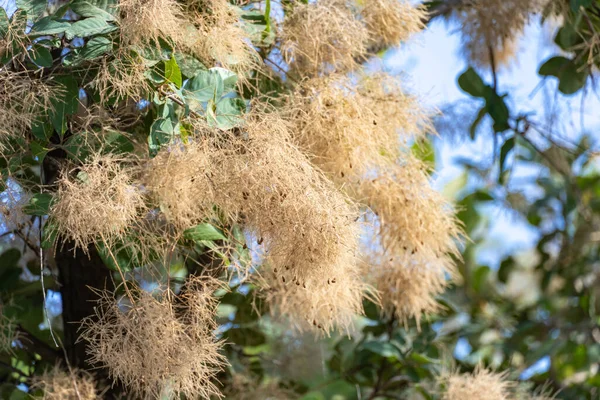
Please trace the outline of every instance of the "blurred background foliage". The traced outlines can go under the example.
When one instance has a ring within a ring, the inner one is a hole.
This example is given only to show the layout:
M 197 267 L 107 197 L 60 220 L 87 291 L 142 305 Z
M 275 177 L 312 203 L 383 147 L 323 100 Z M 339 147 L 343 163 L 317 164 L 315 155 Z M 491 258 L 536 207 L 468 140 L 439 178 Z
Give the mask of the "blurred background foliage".
M 491 151 L 494 159 L 482 165 L 470 157 L 456 160 L 463 172 L 443 188 L 444 193 L 458 203 L 459 215 L 471 240 L 464 245 L 457 282 L 439 300 L 444 309 L 417 324 L 382 315 L 375 304 L 365 301 L 366 316 L 358 321 L 356 331 L 321 339 L 295 333 L 269 319 L 266 308 L 252 296 L 252 287 L 242 283 L 220 299 L 219 334 L 228 341 L 225 349 L 231 367 L 219 377 L 225 387 L 231 386 L 238 373 L 250 378 L 240 384 L 249 393 L 270 382 L 305 399 L 434 399 L 439 397 L 432 382 L 441 371 L 456 367 L 468 372 L 480 364 L 508 372 L 510 377 L 533 389 L 550 388 L 561 399 L 597 399 L 600 395 L 600 165 L 597 152 L 600 136 L 596 131 L 557 132 L 543 115 L 550 110 L 532 110 L 511 97 L 510 90 L 500 91 L 496 66 L 470 66 L 457 77 L 456 84 L 471 101 L 473 119 L 458 122 L 463 140 L 445 136 L 445 126 L 440 122 L 440 136 L 414 148 L 416 153 L 435 166 L 436 150 L 442 141 L 480 141 Z M 0 255 L 0 294 L 3 312 L 0 329 L 16 329 L 18 345 L 0 350 L 0 397 L 15 400 L 29 397 L 22 389 L 30 376 L 64 356 L 53 344 L 60 338 L 62 328 L 60 295 L 51 273 L 42 274 L 38 254 L 36 223 L 44 213 L 31 204 L 23 212 L 35 223 L 19 225 L 8 220 L 2 225 Z M 551 9 L 545 18 L 552 19 L 556 55 L 538 62 L 539 84 L 556 79 L 556 96 L 568 96 L 588 91 L 597 96 L 594 75 L 600 62 L 600 0 L 554 0 L 560 7 L 560 18 Z M 490 231 L 495 218 L 521 221 L 535 238 L 535 247 L 506 254 L 496 265 L 485 265 L 477 255 L 489 243 Z M 459 1 L 427 1 L 431 14 L 430 24 L 442 19 L 452 22 Z M 19 167 L 38 162 L 29 155 L 19 160 L 5 160 L 1 167 L 26 180 L 30 171 Z M 171 277 L 185 276 L 186 263 L 177 259 L 171 267 Z M 20 202 L 5 192 L 1 195 L 3 207 Z M 47 50 L 41 46 L 33 61 L 43 65 Z M 20 8 L 35 7 L 36 1 L 17 1 Z M 590 100 L 588 113 L 598 113 L 597 102 Z M 9 319 L 17 324 L 2 324 Z

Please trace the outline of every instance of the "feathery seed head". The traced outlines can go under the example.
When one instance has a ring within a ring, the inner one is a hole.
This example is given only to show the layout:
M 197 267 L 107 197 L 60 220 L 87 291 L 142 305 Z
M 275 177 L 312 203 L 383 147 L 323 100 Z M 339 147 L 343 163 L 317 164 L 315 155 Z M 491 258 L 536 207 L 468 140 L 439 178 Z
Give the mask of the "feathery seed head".
M 83 370 L 73 369 L 72 372 L 67 372 L 58 365 L 53 368 L 44 372 L 42 375 L 35 377 L 32 385 L 32 389 L 42 389 L 44 400 L 93 400 L 100 399 L 95 382 L 92 375 Z
M 148 45 L 159 46 L 159 40 L 162 39 L 170 42 L 177 47 L 185 47 L 192 41 L 197 32 L 192 24 L 188 22 L 179 3 L 175 0 L 119 0 L 121 37 L 125 45 L 136 45 L 143 46 Z
M 516 384 L 507 380 L 505 373 L 496 373 L 478 366 L 472 374 L 464 374 L 454 373 L 443 375 L 439 378 L 439 383 L 443 388 L 443 393 L 442 400 L 459 400 L 470 399 L 493 400 L 507 400 L 511 398 L 511 391 Z
M 177 226 L 188 227 L 213 215 L 212 207 L 216 206 L 232 222 L 238 222 L 255 235 L 264 249 L 266 260 L 276 268 L 293 270 L 300 281 L 310 275 L 326 273 L 330 267 L 353 259 L 358 236 L 358 230 L 355 221 L 358 214 L 356 206 L 327 180 L 291 142 L 287 123 L 276 114 L 254 111 L 247 116 L 242 135 L 227 134 L 200 127 L 198 136 L 189 144 L 179 149 L 165 150 L 152 160 L 144 181 L 168 220 Z
M 354 69 L 358 64 L 357 60 L 365 54 L 369 34 L 366 27 L 354 16 L 352 11 L 345 2 L 338 0 L 324 0 L 313 3 L 305 4 L 295 4 L 293 10 L 286 18 L 283 25 L 282 38 L 283 42 L 282 49 L 286 62 L 292 66 L 293 70 L 303 76 L 315 76 L 333 71 L 342 72 Z
M 261 290 L 259 295 L 264 297 L 270 307 L 271 314 L 276 317 L 284 319 L 292 324 L 297 331 L 315 331 L 322 335 L 329 335 L 333 330 L 349 333 L 353 325 L 355 317 L 363 313 L 362 299 L 365 294 L 377 300 L 372 288 L 363 281 L 357 268 L 350 263 L 340 267 L 338 271 L 332 272 L 316 277 L 311 277 L 302 281 L 289 271 L 274 268 L 266 271 L 257 279 L 257 283 Z
M 100 97 L 100 103 L 105 103 L 110 100 L 115 100 L 132 99 L 135 101 L 145 98 L 150 91 L 150 86 L 145 75 L 146 68 L 142 62 L 138 57 L 121 52 L 111 61 L 104 59 L 100 62 L 96 76 L 89 85 L 97 91 Z
M 467 59 L 479 66 L 489 66 L 492 62 L 492 56 L 496 67 L 505 64 L 516 54 L 518 40 L 532 15 L 542 11 L 547 0 L 477 0 L 466 2 L 463 6 L 456 8 L 455 17 L 462 26 L 463 50 Z
M 339 191 L 311 164 L 309 160 L 291 141 L 288 123 L 275 113 L 260 110 L 258 106 L 246 118 L 241 134 L 217 132 L 204 126 L 197 127 L 197 136 L 187 145 L 179 149 L 165 150 L 152 160 L 145 181 L 150 191 L 162 208 L 166 218 L 174 224 L 184 227 L 213 215 L 213 205 L 233 223 L 239 223 L 258 240 L 256 250 L 262 254 L 263 262 L 277 272 L 277 282 L 263 282 L 265 286 L 278 295 L 267 295 L 283 311 L 300 308 L 303 317 L 311 323 L 316 320 L 327 330 L 331 329 L 332 319 L 341 318 L 343 326 L 349 323 L 349 315 L 360 311 L 363 287 L 356 275 L 359 228 L 357 224 L 358 208 L 353 202 Z M 332 295 L 326 307 L 317 306 L 315 298 L 324 299 L 328 292 Z M 326 283 L 329 276 L 330 280 L 347 281 L 346 285 L 330 286 Z M 310 307 L 314 309 L 305 311 L 302 307 Z
M 413 34 L 422 30 L 425 26 L 423 22 L 426 16 L 426 12 L 423 6 L 414 7 L 409 0 L 366 0 L 360 9 L 360 14 L 368 30 L 369 36 L 369 45 L 375 50 L 391 46 L 395 46 L 406 40 Z
M 407 157 L 406 164 L 390 164 L 387 168 L 377 171 L 372 179 L 359 182 L 356 189 L 357 194 L 374 212 L 379 219 L 378 227 L 382 248 L 395 250 L 399 249 L 410 254 L 417 254 L 428 259 L 433 259 L 448 254 L 459 255 L 457 244 L 462 232 L 454 214 L 453 207 L 446 201 L 442 195 L 431 187 L 428 176 L 421 163 L 412 157 Z
M 33 79 L 23 73 L 17 73 L 6 70 L 0 71 L 0 114 L 2 118 L 0 122 L 0 141 L 3 142 L 9 138 L 18 136 L 31 127 L 34 122 L 52 107 L 51 99 L 60 95 L 62 88 L 60 85 L 50 85 L 37 79 Z M 0 143 L 1 147 L 6 143 Z
M 188 398 L 199 398 L 222 397 L 213 379 L 226 363 L 225 357 L 218 353 L 222 343 L 216 340 L 213 331 L 217 326 L 214 319 L 217 303 L 212 294 L 221 285 L 216 280 L 198 276 L 187 283 L 179 295 L 165 291 L 154 296 L 138 289 L 134 304 L 117 300 L 112 293 L 103 292 L 96 309 L 96 315 L 83 321 L 81 338 L 89 342 L 88 351 L 90 362 L 107 367 L 112 377 L 122 382 L 137 396 L 178 398 L 182 395 Z M 177 296 L 181 301 L 171 300 Z
M 394 315 L 406 324 L 409 320 L 414 318 L 418 326 L 423 315 L 438 311 L 439 307 L 436 297 L 444 292 L 454 273 L 454 263 L 447 255 L 431 261 L 420 257 L 402 252 L 398 253 L 390 251 L 386 252 L 382 250 L 378 253 L 367 251 L 366 268 L 367 279 L 380 293 L 384 312 L 389 315 Z
M 193 49 L 198 56 L 208 64 L 216 63 L 239 74 L 243 73 L 251 69 L 259 68 L 262 61 L 252 45 L 244 28 L 244 23 L 232 5 L 227 0 L 195 0 L 189 7 L 188 13 L 194 16 L 193 19 L 198 27 L 200 34 L 200 39 L 195 44 Z
M 262 382 L 257 382 L 251 378 L 240 374 L 234 375 L 228 391 L 225 395 L 227 399 L 236 400 L 288 400 L 297 399 L 299 396 L 292 391 L 282 388 L 277 381 Z
M 158 155 L 149 161 L 144 169 L 142 180 L 150 193 L 151 200 L 157 205 L 168 222 L 180 231 L 190 228 L 213 214 L 212 210 L 214 197 L 214 191 L 219 189 L 213 186 L 210 176 L 222 172 L 218 169 L 224 166 L 220 163 L 214 165 L 215 157 L 211 153 L 206 139 L 199 139 L 197 142 L 161 151 Z
M 27 24 L 27 19 L 23 10 L 20 10 L 18 15 L 17 11 L 12 18 L 7 21 L 5 20 L 1 22 L 7 23 L 0 31 L 0 57 L 3 58 L 7 56 L 14 56 L 24 50 L 26 51 L 29 41 L 26 34 Z
M 112 155 L 94 154 L 82 166 L 76 167 L 70 165 L 63 169 L 59 178 L 55 201 L 49 210 L 49 216 L 60 237 L 73 241 L 76 247 L 87 249 L 88 244 L 100 239 L 109 244 L 122 237 L 127 228 L 136 220 L 144 206 L 143 196 L 140 189 L 134 183 L 131 173 L 131 168 L 124 165 L 132 160 L 119 159 Z
M 362 178 L 374 168 L 393 162 L 401 155 L 410 138 L 422 135 L 431 127 L 428 119 L 413 97 L 404 93 L 398 80 L 384 74 L 376 74 L 371 76 L 363 76 L 356 82 L 347 77 L 318 78 L 306 81 L 293 95 L 289 96 L 285 115 L 295 126 L 294 139 L 331 178 L 338 182 L 344 183 Z
M 3 310 L 4 306 L 0 303 L 0 352 L 6 352 L 10 353 L 12 348 L 12 344 L 14 340 L 18 338 L 17 336 L 16 327 L 13 320 L 4 314 Z

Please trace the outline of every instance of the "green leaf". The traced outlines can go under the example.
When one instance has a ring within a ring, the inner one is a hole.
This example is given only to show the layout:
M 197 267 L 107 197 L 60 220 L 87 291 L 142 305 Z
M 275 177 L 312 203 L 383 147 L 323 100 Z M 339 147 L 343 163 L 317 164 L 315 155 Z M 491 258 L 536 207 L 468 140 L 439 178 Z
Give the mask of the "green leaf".
M 170 56 L 172 57 L 165 63 L 165 78 L 167 82 L 172 82 L 177 88 L 181 88 L 182 84 L 182 74 L 180 69 L 174 56 Z
M 217 228 L 212 225 L 208 223 L 202 223 L 184 231 L 183 236 L 186 239 L 194 241 L 206 241 L 223 240 L 227 240 L 226 236 Z
M 32 47 L 29 53 L 32 61 L 33 62 L 40 67 L 45 67 L 47 68 L 53 66 L 53 61 L 51 53 L 49 49 L 43 46 L 37 44 Z
M 114 16 L 118 14 L 118 0 L 87 0 L 87 2 L 109 13 Z
M 8 400 L 26 400 L 30 398 L 30 395 L 24 391 L 18 388 L 16 388 L 11 394 Z
M 238 75 L 233 72 L 229 70 L 222 68 L 218 67 L 210 68 L 210 72 L 218 74 L 220 78 L 223 83 L 223 93 L 227 93 L 234 90 L 236 84 L 238 80 Z
M 71 24 L 67 22 L 57 21 L 48 16 L 41 19 L 34 24 L 31 29 L 30 35 L 37 36 L 41 36 L 61 34 L 71 28 Z
M 514 148 L 516 142 L 514 136 L 505 141 L 501 148 L 500 155 L 500 176 L 505 170 L 506 164 L 506 160 L 507 156 L 512 149 Z
M 583 88 L 587 80 L 589 73 L 588 68 L 582 71 L 578 71 L 574 68 L 568 71 L 561 77 L 558 88 L 561 93 L 568 95 L 573 94 Z
M 571 50 L 575 46 L 582 42 L 582 38 L 573 25 L 569 23 L 565 23 L 558 31 L 555 37 L 554 41 L 562 50 L 567 51 Z
M 104 242 L 99 241 L 95 244 L 100 257 L 108 268 L 112 270 L 125 272 L 130 271 L 134 268 L 136 258 L 130 247 L 122 247 L 118 249 L 114 248 L 108 248 Z
M 104 142 L 106 149 L 105 149 L 107 153 L 122 154 L 126 154 L 134 152 L 134 146 L 132 141 L 125 135 L 119 132 L 115 131 L 108 131 L 104 136 Z
M 76 37 L 84 38 L 89 36 L 105 34 L 113 31 L 117 29 L 117 27 L 107 22 L 105 19 L 97 17 L 93 17 L 80 20 L 72 24 L 70 28 L 66 32 L 66 37 L 70 40 Z
M 32 20 L 36 20 L 46 9 L 48 5 L 48 0 L 16 0 L 16 4 L 19 9 L 26 11 L 28 15 Z
M 48 153 L 49 149 L 45 148 L 42 144 L 36 141 L 32 141 L 30 144 L 30 150 L 32 154 L 33 157 L 37 158 L 41 164 L 43 160 L 47 153 Z
M 363 348 L 379 355 L 383 357 L 400 359 L 402 356 L 398 348 L 388 342 L 372 341 L 368 341 L 370 342 L 365 342 L 362 346 Z
M 144 73 L 145 77 L 157 86 L 162 85 L 165 81 L 165 61 L 161 60 L 151 67 L 153 68 L 146 69 Z
M 564 94 L 574 94 L 584 86 L 587 80 L 589 73 L 589 68 L 586 66 L 579 67 L 574 61 L 561 56 L 549 58 L 540 68 L 538 73 L 543 76 L 553 76 L 559 78 L 559 90 Z
M 170 143 L 173 137 L 174 132 L 174 128 L 170 118 L 160 118 L 155 120 L 150 129 L 150 134 L 148 138 L 149 147 L 151 154 L 156 154 L 160 150 L 161 146 Z
M 248 328 L 230 328 L 225 332 L 224 337 L 229 342 L 235 343 L 240 346 L 258 346 L 263 344 L 266 342 L 266 338 L 264 334 L 260 331 L 256 329 Z
M 115 17 L 104 9 L 96 6 L 87 1 L 79 0 L 75 0 L 71 3 L 70 7 L 73 11 L 83 17 L 90 18 L 101 18 L 107 21 L 114 21 Z
M 487 114 L 487 109 L 484 105 L 479 111 L 476 117 L 469 130 L 470 137 L 473 141 L 475 139 L 475 135 L 477 130 L 477 128 L 483 119 Z
M 469 67 L 458 79 L 458 83 L 461 89 L 472 96 L 477 97 L 484 97 L 486 85 L 481 78 L 473 68 Z
M 581 7 L 586 8 L 590 7 L 594 2 L 594 0 L 570 0 L 570 4 L 572 12 L 578 12 Z
M 90 39 L 80 51 L 79 56 L 82 60 L 91 60 L 99 57 L 105 54 L 110 52 L 112 50 L 113 44 L 111 40 L 107 38 L 102 36 L 98 36 Z
M 58 228 L 55 221 L 49 219 L 44 225 L 42 232 L 42 238 L 41 247 L 44 249 L 51 249 L 57 241 L 58 235 Z
M 411 360 L 415 362 L 420 365 L 424 365 L 438 363 L 439 361 L 435 359 L 429 357 L 424 354 L 419 353 L 415 352 L 412 352 L 410 356 Z
M 192 77 L 196 75 L 201 71 L 207 71 L 207 69 L 202 62 L 195 58 L 186 54 L 177 51 L 173 53 L 176 61 L 183 75 L 188 77 Z
M 0 37 L 4 36 L 8 31 L 10 25 L 10 21 L 6 12 L 4 8 L 0 7 Z
M 87 137 L 88 133 L 86 132 L 82 132 L 80 133 L 76 133 L 70 136 L 66 141 L 63 147 L 69 159 L 80 162 L 86 160 L 91 153 L 92 149 L 95 149 L 95 145 L 88 143 Z
M 202 107 L 200 103 L 204 103 L 211 100 L 220 98 L 224 90 L 224 84 L 220 75 L 209 70 L 207 71 L 201 71 L 183 85 L 183 92 L 186 99 L 192 109 Z
M 539 69 L 538 73 L 543 76 L 554 76 L 560 78 L 562 72 L 571 62 L 571 60 L 565 57 L 560 56 L 556 56 L 547 60 Z
M 499 133 L 511 128 L 508 121 L 510 115 L 509 110 L 505 102 L 503 97 L 499 96 L 494 90 L 488 87 L 485 98 L 486 100 L 486 107 L 487 111 L 494 122 L 493 127 L 495 132 Z
M 379 309 L 375 303 L 367 299 L 363 299 L 363 309 L 366 317 L 374 321 L 378 321 L 381 315 Z
M 514 260 L 511 256 L 501 262 L 500 266 L 497 273 L 498 279 L 500 282 L 505 283 L 508 281 L 509 276 L 515 265 Z
M 32 197 L 27 205 L 23 208 L 23 212 L 29 215 L 44 216 L 48 214 L 51 205 L 53 200 L 52 194 L 48 193 L 35 193 Z
M 432 141 L 427 139 L 423 139 L 419 140 L 416 140 L 411 149 L 412 153 L 420 160 L 424 162 L 427 166 L 431 168 L 435 167 L 435 151 Z
M 239 98 L 222 98 L 213 108 L 211 100 L 207 109 L 207 120 L 209 125 L 218 127 L 220 129 L 227 130 L 239 125 L 243 122 L 242 113 L 246 108 L 245 102 Z
M 77 110 L 79 102 L 79 89 L 78 84 L 74 77 L 69 75 L 55 77 L 55 81 L 61 85 L 60 95 L 52 99 L 53 107 L 50 112 L 50 118 L 55 130 L 62 136 L 67 131 L 67 117 L 75 113 Z
M 484 202 L 493 201 L 495 200 L 493 196 L 488 192 L 482 189 L 480 189 L 473 193 L 473 198 L 478 202 Z
M 491 271 L 491 269 L 487 266 L 482 266 L 477 268 L 473 274 L 473 287 L 475 291 L 480 292 L 486 288 L 486 284 L 488 281 L 488 277 Z

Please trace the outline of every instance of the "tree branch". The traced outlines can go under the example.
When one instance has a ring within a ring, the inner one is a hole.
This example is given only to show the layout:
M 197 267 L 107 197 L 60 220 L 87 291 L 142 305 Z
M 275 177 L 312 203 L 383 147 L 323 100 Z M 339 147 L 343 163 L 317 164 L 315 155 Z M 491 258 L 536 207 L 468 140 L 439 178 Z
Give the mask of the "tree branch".
M 43 359 L 49 360 L 53 362 L 58 359 L 64 359 L 62 353 L 55 349 L 45 342 L 41 340 L 31 333 L 25 329 L 21 325 L 17 325 L 16 329 L 17 337 L 28 352 L 39 354 Z
M 0 367 L 7 369 L 13 372 L 18 374 L 23 377 L 30 377 L 24 373 L 20 370 L 5 362 L 1 361 L 0 362 Z

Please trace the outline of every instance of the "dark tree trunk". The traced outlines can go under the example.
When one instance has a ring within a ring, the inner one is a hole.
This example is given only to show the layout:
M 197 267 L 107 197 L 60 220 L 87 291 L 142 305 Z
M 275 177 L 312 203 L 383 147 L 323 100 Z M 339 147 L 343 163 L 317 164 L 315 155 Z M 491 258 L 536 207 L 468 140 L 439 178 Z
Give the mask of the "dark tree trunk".
M 79 249 L 74 252 L 67 247 L 70 244 L 65 244 L 64 249 L 56 253 L 55 259 L 59 274 L 59 280 L 63 306 L 64 333 L 65 341 L 64 346 L 71 364 L 83 369 L 91 369 L 86 360 L 86 342 L 78 341 L 80 322 L 85 318 L 94 315 L 94 307 L 99 297 L 91 288 L 113 290 L 114 286 L 110 274 L 110 270 L 106 267 L 92 245 L 89 250 L 89 256 Z
M 55 259 L 59 274 L 59 280 L 63 306 L 63 313 L 64 345 L 70 365 L 92 372 L 100 390 L 109 387 L 111 388 L 102 395 L 106 399 L 121 399 L 126 390 L 118 383 L 114 384 L 110 379 L 107 369 L 92 365 L 87 360 L 86 348 L 87 342 L 79 339 L 80 322 L 84 319 L 95 315 L 94 308 L 97 304 L 98 294 L 92 289 L 106 289 L 112 291 L 114 286 L 110 271 L 104 264 L 93 245 L 88 248 L 89 255 L 79 249 L 74 252 L 68 248 L 68 242 L 61 251 L 57 251 Z
M 111 381 L 107 369 L 92 365 L 87 360 L 86 348 L 87 343 L 79 339 L 80 322 L 84 319 L 95 315 L 94 308 L 97 304 L 98 294 L 92 289 L 106 289 L 110 291 L 114 289 L 114 282 L 111 276 L 111 271 L 105 266 L 94 245 L 90 245 L 87 254 L 81 249 L 73 250 L 73 244 L 68 242 L 63 244 L 59 244 L 55 256 L 55 260 L 58 271 L 58 279 L 62 299 L 63 311 L 64 346 L 68 360 L 71 366 L 90 371 L 94 376 L 100 390 L 110 387 L 108 391 L 104 392 L 103 398 L 110 399 L 120 399 L 125 392 L 122 386 Z M 57 162 L 46 156 L 43 166 L 44 183 L 48 186 L 52 186 L 57 176 Z M 65 154 L 52 154 L 58 159 L 63 159 Z

